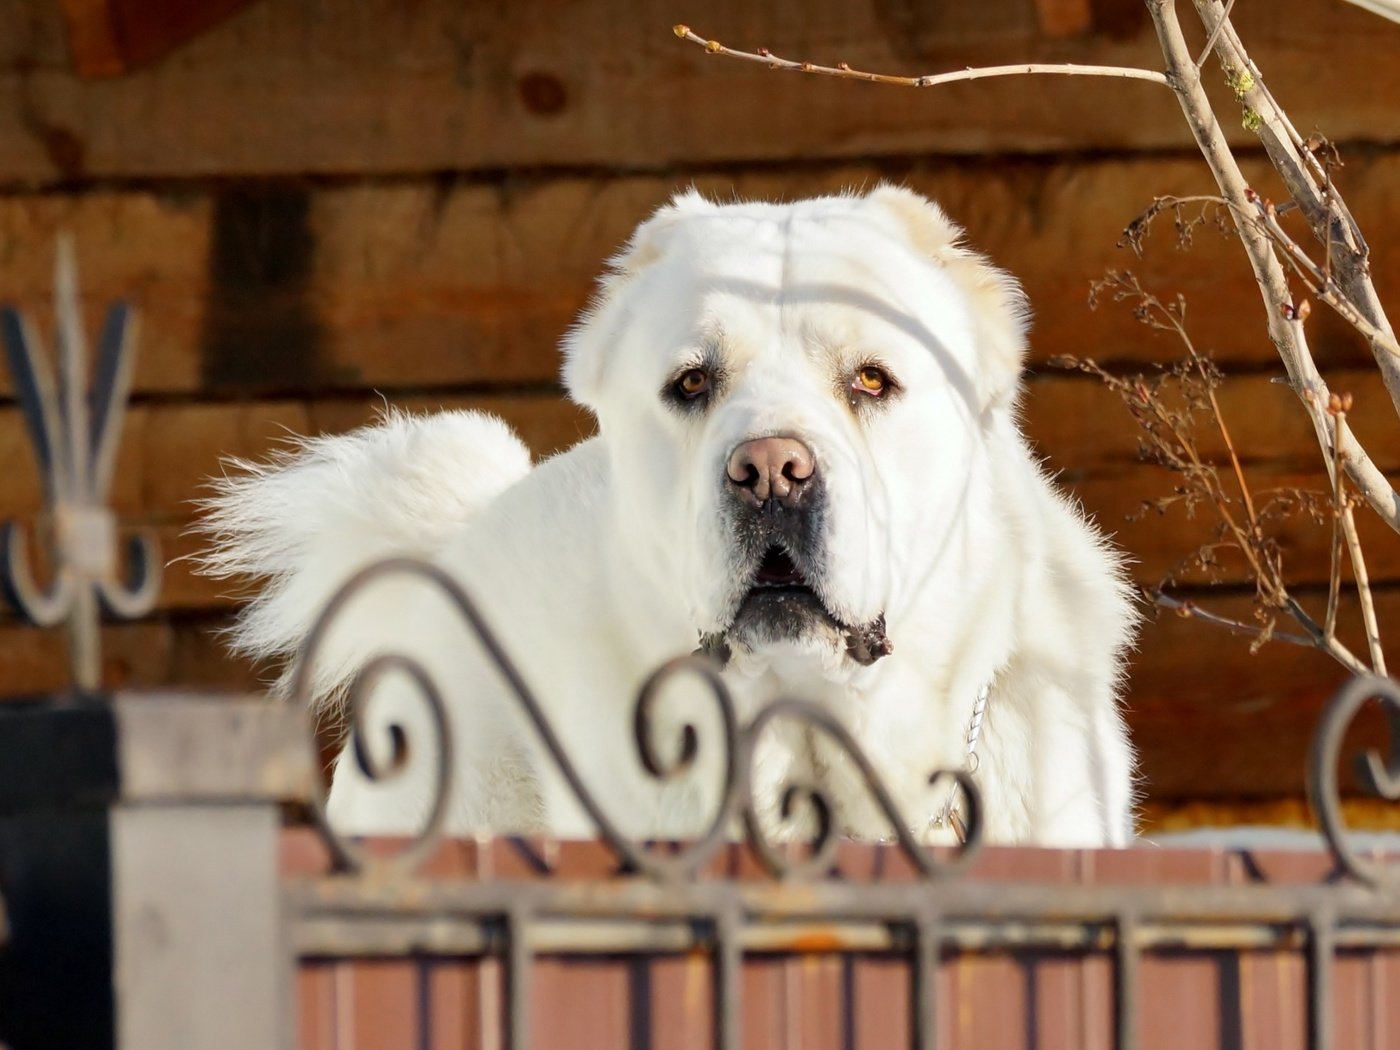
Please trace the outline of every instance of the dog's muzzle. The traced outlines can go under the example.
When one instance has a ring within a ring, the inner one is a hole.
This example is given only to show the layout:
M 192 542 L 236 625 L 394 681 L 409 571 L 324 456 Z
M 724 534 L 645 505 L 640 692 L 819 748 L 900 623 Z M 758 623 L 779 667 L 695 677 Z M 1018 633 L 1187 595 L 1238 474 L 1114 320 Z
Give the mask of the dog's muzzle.
M 732 451 L 726 463 L 724 512 L 739 575 L 748 582 L 727 629 L 702 637 L 701 648 L 725 662 L 736 644 L 750 650 L 825 634 L 844 644 L 849 657 L 866 666 L 891 651 L 882 617 L 863 625 L 846 625 L 827 608 L 816 585 L 826 561 L 826 491 L 815 455 L 805 443 L 794 436 L 771 436 L 744 441 Z

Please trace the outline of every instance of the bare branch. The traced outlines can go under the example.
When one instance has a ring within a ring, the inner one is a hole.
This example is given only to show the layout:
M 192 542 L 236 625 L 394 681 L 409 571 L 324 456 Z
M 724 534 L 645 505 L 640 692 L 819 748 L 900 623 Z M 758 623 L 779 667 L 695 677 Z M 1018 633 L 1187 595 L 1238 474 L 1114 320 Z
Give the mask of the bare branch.
M 1392 330 L 1378 328 L 1348 299 L 1338 293 L 1337 287 L 1330 274 L 1330 257 L 1326 268 L 1317 265 L 1279 223 L 1276 208 L 1266 199 L 1252 193 L 1250 199 L 1255 206 L 1257 221 L 1270 238 L 1284 251 L 1284 257 L 1317 297 L 1331 307 L 1368 340 L 1374 351 L 1400 357 L 1400 344 Z
M 1256 639 L 1271 641 L 1280 641 L 1308 648 L 1317 648 L 1317 640 L 1313 636 L 1278 631 L 1271 628 L 1235 620 L 1213 612 L 1188 599 L 1178 599 L 1157 588 L 1146 595 L 1157 605 L 1175 612 L 1182 617 L 1196 619 L 1222 627 L 1234 633 Z
M 677 37 L 700 45 L 709 53 L 760 63 L 771 69 L 916 88 L 932 87 L 955 82 L 1023 75 L 1053 75 L 1111 77 L 1139 80 L 1169 86 L 1167 77 L 1161 72 L 1134 67 L 1034 63 L 975 68 L 912 77 L 867 72 L 853 69 L 844 62 L 834 67 L 780 58 L 763 47 L 753 53 L 727 47 L 716 40 L 702 37 L 683 24 L 672 28 Z
M 1244 125 L 1257 133 L 1292 199 L 1297 203 L 1324 249 L 1342 295 L 1376 331 L 1383 334 L 1385 343 L 1393 345 L 1396 336 L 1376 293 L 1369 271 L 1367 246 L 1343 198 L 1332 183 L 1327 165 L 1319 160 L 1312 140 L 1302 139 L 1268 89 L 1232 26 L 1228 23 L 1220 0 L 1193 0 L 1204 25 L 1223 27 L 1213 47 L 1231 86 L 1245 108 Z M 1400 413 L 1400 359 L 1381 351 L 1381 346 L 1374 339 L 1371 346 L 1393 405 Z M 1175 12 L 1161 6 L 1161 0 L 1150 0 L 1149 5 L 1160 32 L 1165 17 L 1175 24 Z
M 1176 18 L 1174 6 L 1164 0 L 1149 0 L 1148 4 L 1178 100 L 1205 159 L 1232 211 L 1265 305 L 1269 333 L 1285 365 L 1291 385 L 1309 412 L 1320 447 L 1330 452 L 1334 438 L 1326 410 L 1331 394 L 1311 355 L 1300 320 L 1286 318 L 1279 308 L 1292 301 L 1284 271 L 1267 237 L 1253 221 L 1244 218 L 1250 208 L 1245 181 L 1216 120 Z M 1391 528 L 1400 531 L 1400 497 L 1357 441 L 1345 423 L 1339 431 L 1345 470 L 1364 498 Z M 1228 27 L 1221 35 L 1221 42 L 1231 37 Z

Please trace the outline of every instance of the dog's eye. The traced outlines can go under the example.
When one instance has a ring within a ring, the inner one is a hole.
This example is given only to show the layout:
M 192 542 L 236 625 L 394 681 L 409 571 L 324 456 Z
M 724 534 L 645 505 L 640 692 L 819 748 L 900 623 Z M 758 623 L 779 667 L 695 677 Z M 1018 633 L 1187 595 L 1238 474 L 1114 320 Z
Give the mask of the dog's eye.
M 676 379 L 673 389 L 678 397 L 685 400 L 694 400 L 709 391 L 711 384 L 711 378 L 708 372 L 699 368 L 692 368 L 684 372 Z
M 852 389 L 869 396 L 879 397 L 885 394 L 890 385 L 890 378 L 884 370 L 874 365 L 866 365 L 857 370 L 852 385 Z

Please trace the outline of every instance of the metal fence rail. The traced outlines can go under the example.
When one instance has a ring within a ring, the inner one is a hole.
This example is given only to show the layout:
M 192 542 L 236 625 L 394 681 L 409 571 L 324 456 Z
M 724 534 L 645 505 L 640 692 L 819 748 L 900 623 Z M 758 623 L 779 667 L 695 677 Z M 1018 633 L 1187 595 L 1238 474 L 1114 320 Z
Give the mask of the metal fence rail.
M 667 768 L 657 761 L 651 710 L 661 685 L 675 674 L 695 674 L 707 683 L 723 717 L 726 780 L 708 835 L 678 848 L 630 841 L 592 798 L 517 669 L 459 585 L 437 567 L 399 558 L 368 568 L 347 583 L 309 637 L 292 689 L 302 699 L 317 646 L 345 601 L 387 574 L 414 574 L 448 594 L 511 687 L 617 862 L 618 875 L 581 882 L 440 881 L 415 877 L 412 871 L 440 840 L 453 759 L 446 738 L 425 749 L 438 757 L 437 794 L 426 827 L 397 853 L 373 858 L 322 821 L 322 831 L 342 874 L 289 887 L 286 898 L 297 923 L 294 943 L 301 955 L 498 954 L 505 960 L 511 1050 L 530 1047 L 528 996 L 531 953 L 608 954 L 704 950 L 714 959 L 714 1044 L 721 1050 L 738 1050 L 739 960 L 746 951 L 794 951 L 817 940 L 834 950 L 894 951 L 908 961 L 912 1016 L 909 1046 L 929 1050 L 936 1045 L 939 1003 L 934 975 L 941 952 L 956 950 L 1111 950 L 1116 1047 L 1137 1047 L 1140 955 L 1149 948 L 1239 950 L 1305 946 L 1309 1046 L 1331 1047 L 1333 962 L 1337 950 L 1400 946 L 1400 895 L 1382 863 L 1350 847 L 1342 822 L 1336 767 L 1347 727 L 1370 698 L 1400 712 L 1400 690 L 1390 679 L 1354 680 L 1340 693 L 1323 718 L 1309 780 L 1343 879 L 1333 885 L 1292 887 L 1092 886 L 983 883 L 958 877 L 981 847 L 981 805 L 974 781 L 957 773 L 967 817 L 965 842 L 955 848 L 934 851 L 917 843 L 880 777 L 839 722 L 823 708 L 797 700 L 777 700 L 740 726 L 720 675 L 703 662 L 683 657 L 664 666 L 644 686 L 636 702 L 636 747 L 645 767 L 660 780 L 682 772 L 700 745 L 693 726 L 685 727 L 681 761 Z M 811 834 L 799 842 L 775 842 L 756 811 L 749 771 L 757 738 L 774 718 L 796 719 L 839 742 L 890 822 L 907 881 L 846 882 L 831 877 L 838 848 L 833 803 L 817 785 L 787 785 L 783 809 L 800 798 L 817 813 Z M 739 818 L 768 882 L 749 883 L 706 873 Z M 370 666 L 350 687 L 351 734 L 359 736 L 366 693 L 384 666 Z M 448 716 L 424 672 L 398 656 L 382 658 L 414 674 L 442 732 Z M 1388 761 L 1372 751 L 1361 759 L 1374 790 L 1387 787 Z

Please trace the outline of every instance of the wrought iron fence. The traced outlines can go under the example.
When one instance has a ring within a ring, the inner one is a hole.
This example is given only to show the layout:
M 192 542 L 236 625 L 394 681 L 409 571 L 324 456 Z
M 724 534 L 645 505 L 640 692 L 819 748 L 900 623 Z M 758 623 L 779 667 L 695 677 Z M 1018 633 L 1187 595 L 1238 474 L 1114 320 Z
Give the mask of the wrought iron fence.
M 596 801 L 528 686 L 468 595 L 449 574 L 427 563 L 398 558 L 364 569 L 331 601 L 308 638 L 291 688 L 304 701 L 316 650 L 346 601 L 384 576 L 410 574 L 445 593 L 489 655 L 592 823 L 609 861 L 585 876 L 523 878 L 436 874 L 454 762 L 445 701 L 425 669 L 400 654 L 370 660 L 350 686 L 350 747 L 371 776 L 393 777 L 400 767 L 376 761 L 360 718 L 366 696 L 385 672 L 407 673 L 431 712 L 436 736 L 407 750 L 433 756 L 438 779 L 427 819 L 417 836 L 372 846 L 338 833 L 326 818 L 303 704 L 273 705 L 259 699 L 101 693 L 97 676 L 98 602 L 117 617 L 149 610 L 156 587 L 154 550 L 144 540 L 133 547 L 131 581 L 119 580 L 112 515 L 103 505 L 130 377 L 130 311 L 115 307 L 101 341 L 97 383 L 88 393 L 71 251 L 58 253 L 58 381 L 51 378 L 21 313 L 0 313 L 11 370 L 44 478 L 56 570 L 47 588 L 35 582 L 22 532 L 11 525 L 3 538 L 0 575 L 20 612 L 39 625 L 67 624 L 73 640 L 73 691 L 0 709 L 0 882 L 12 920 L 0 965 L 0 1034 L 18 1050 L 31 1046 L 212 1047 L 291 1044 L 296 960 L 355 957 L 491 957 L 503 964 L 507 1046 L 531 1047 L 532 960 L 541 955 L 653 957 L 700 952 L 709 960 L 713 1044 L 726 1050 L 740 1047 L 744 959 L 784 952 L 878 953 L 903 962 L 910 1047 L 934 1048 L 947 1002 L 936 975 L 949 954 L 1039 950 L 1105 954 L 1111 961 L 1113 1036 L 1122 1050 L 1141 1045 L 1141 960 L 1155 951 L 1302 950 L 1305 964 L 1307 1046 L 1332 1047 L 1336 953 L 1400 948 L 1400 880 L 1383 860 L 1356 847 L 1343 823 L 1338 776 L 1347 730 L 1367 702 L 1380 702 L 1399 741 L 1400 688 L 1389 678 L 1351 681 L 1327 707 L 1311 755 L 1309 787 L 1337 872 L 1328 882 L 1303 885 L 1075 885 L 1027 879 L 990 881 L 969 872 L 982 846 L 981 805 L 975 779 L 963 771 L 942 772 L 962 792 L 965 833 L 960 846 L 930 850 L 916 841 L 880 776 L 840 721 L 822 706 L 793 699 L 772 703 L 741 724 L 721 676 L 707 662 L 686 656 L 659 668 L 636 698 L 635 743 L 642 766 L 659 781 L 686 773 L 702 744 L 694 724 L 682 727 L 677 758 L 665 760 L 653 712 L 661 687 L 680 674 L 702 680 L 720 716 L 724 787 L 705 834 L 683 844 L 634 841 Z M 756 811 L 751 773 L 755 743 L 774 719 L 796 719 L 843 750 L 889 823 L 895 839 L 870 851 L 867 877 L 851 878 L 832 800 L 819 784 L 789 784 L 780 793 L 782 811 L 810 817 L 800 841 L 776 838 Z M 324 870 L 285 875 L 278 858 L 281 805 L 309 801 L 327 858 Z M 1362 784 L 1384 798 L 1400 799 L 1400 756 L 1370 751 L 1359 758 Z

